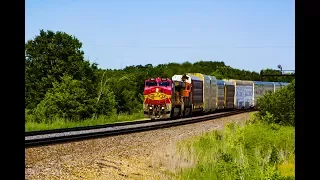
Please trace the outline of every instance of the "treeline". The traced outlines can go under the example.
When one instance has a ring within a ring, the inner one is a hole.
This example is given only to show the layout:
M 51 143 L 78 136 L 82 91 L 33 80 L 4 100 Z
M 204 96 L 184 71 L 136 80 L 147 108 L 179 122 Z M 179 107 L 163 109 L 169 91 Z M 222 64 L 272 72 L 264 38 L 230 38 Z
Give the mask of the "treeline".
M 84 53 L 81 49 L 82 43 L 75 37 L 63 32 L 57 32 L 40 30 L 40 34 L 33 39 L 28 41 L 25 46 L 25 64 L 26 68 L 25 77 L 25 106 L 27 119 L 37 122 L 51 121 L 57 118 L 64 118 L 73 121 L 77 121 L 102 115 L 109 115 L 117 113 L 133 113 L 142 111 L 144 80 L 150 77 L 171 77 L 175 74 L 182 74 L 188 72 L 197 72 L 214 76 L 219 79 L 234 79 L 260 81 L 260 73 L 236 69 L 226 65 L 222 62 L 216 61 L 200 61 L 195 63 L 185 62 L 181 64 L 176 63 L 160 64 L 154 67 L 152 64 L 132 66 L 125 67 L 124 69 L 104 69 L 98 68 L 98 64 L 90 62 L 84 59 Z M 264 77 L 264 81 L 274 81 L 291 82 L 294 77 Z M 266 69 L 264 73 L 273 74 L 277 74 L 281 71 L 270 69 Z

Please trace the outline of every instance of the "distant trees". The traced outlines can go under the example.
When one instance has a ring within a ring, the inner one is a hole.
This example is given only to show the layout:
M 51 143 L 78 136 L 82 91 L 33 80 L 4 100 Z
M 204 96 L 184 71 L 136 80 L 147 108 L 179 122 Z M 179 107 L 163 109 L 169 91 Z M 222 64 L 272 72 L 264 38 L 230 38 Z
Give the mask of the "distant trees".
M 223 79 L 258 80 L 260 79 L 259 73 L 236 69 L 226 66 L 224 62 L 208 61 L 200 61 L 195 63 L 185 62 L 181 64 L 176 63 L 160 64 L 156 66 L 149 64 L 144 65 L 128 66 L 123 69 L 102 69 L 98 68 L 96 63 L 91 63 L 83 58 L 84 52 L 81 50 L 82 44 L 77 38 L 64 32 L 57 32 L 40 30 L 40 34 L 25 44 L 25 63 L 26 67 L 25 78 L 25 85 L 26 97 L 25 106 L 27 115 L 32 115 L 33 119 L 37 121 L 52 120 L 57 117 L 65 118 L 76 121 L 91 117 L 97 117 L 100 115 L 109 115 L 115 113 L 128 113 L 141 112 L 142 108 L 144 83 L 145 79 L 152 77 L 171 77 L 175 74 L 181 74 L 189 72 L 196 72 L 215 76 L 219 79 Z M 277 77 L 273 81 L 280 80 L 285 82 L 289 82 L 290 78 L 281 77 Z
M 263 77 L 263 81 L 275 82 L 279 81 L 280 82 L 291 82 L 294 78 L 294 76 L 265 76 Z M 280 75 L 283 73 L 279 70 L 276 70 L 267 68 L 267 69 L 262 70 L 261 69 L 260 74 L 273 75 Z M 290 72 L 285 73 L 283 74 L 292 74 L 294 75 L 294 73 Z

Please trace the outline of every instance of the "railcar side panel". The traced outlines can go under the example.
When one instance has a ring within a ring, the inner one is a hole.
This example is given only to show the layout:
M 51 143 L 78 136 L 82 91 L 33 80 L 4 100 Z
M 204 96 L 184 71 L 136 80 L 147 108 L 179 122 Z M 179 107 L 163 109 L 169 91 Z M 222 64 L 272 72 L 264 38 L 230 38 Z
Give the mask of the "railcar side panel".
M 211 99 L 210 97 L 209 102 L 210 106 L 209 104 L 211 111 L 212 111 L 216 110 L 217 106 L 216 102 L 216 98 L 218 94 L 217 83 L 217 79 L 213 76 L 209 76 L 210 80 L 210 95 Z
M 280 89 L 281 87 L 280 83 L 278 82 L 273 82 L 274 86 L 274 92 Z
M 234 108 L 235 92 L 235 85 L 231 82 L 227 81 L 223 81 L 225 82 L 225 104 L 226 108 Z
M 192 99 L 193 109 L 192 111 L 199 111 L 203 109 L 203 82 L 199 77 L 191 75 L 187 75 L 188 79 L 189 78 L 187 81 L 189 84 L 190 82 L 192 86 L 191 89 L 191 95 Z M 179 75 L 178 79 L 181 79 L 182 75 Z
M 281 82 L 280 83 L 281 88 L 286 86 L 290 84 L 291 83 Z
M 225 108 L 226 104 L 225 106 L 225 85 L 224 81 L 220 80 L 217 80 L 217 90 L 218 88 L 217 99 L 216 97 L 217 101 L 217 109 L 221 109 Z
M 253 81 L 246 81 L 230 79 L 229 81 L 233 82 L 235 86 L 235 97 L 234 102 L 236 110 L 237 109 L 246 109 L 251 107 L 253 103 Z
M 192 75 L 197 77 L 201 79 L 203 84 L 203 109 L 205 112 L 209 112 L 210 111 L 209 102 L 209 101 L 214 98 L 211 96 L 210 98 L 210 80 L 209 76 L 199 73 L 187 73 L 187 75 Z
M 203 82 L 199 80 L 192 80 L 192 96 L 193 108 L 197 111 L 203 109 Z
M 282 88 L 283 87 L 288 85 L 289 84 L 291 83 L 279 82 L 273 82 L 274 84 L 274 92 Z
M 263 97 L 268 91 L 273 92 L 274 92 L 274 83 L 270 82 L 264 82 L 258 81 L 254 81 L 254 86 L 253 101 L 253 105 L 254 107 L 258 107 L 258 98 Z

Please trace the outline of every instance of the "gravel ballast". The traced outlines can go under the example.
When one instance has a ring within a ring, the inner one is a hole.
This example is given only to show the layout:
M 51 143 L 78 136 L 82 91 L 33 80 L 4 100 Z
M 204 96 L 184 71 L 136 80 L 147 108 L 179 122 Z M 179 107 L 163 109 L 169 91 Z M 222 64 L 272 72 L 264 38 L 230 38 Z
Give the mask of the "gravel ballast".
M 248 118 L 250 113 L 244 113 L 227 117 L 191 124 L 163 129 L 101 138 L 54 145 L 30 148 L 25 149 L 25 178 L 28 179 L 169 179 L 163 171 L 173 171 L 177 168 L 189 167 L 195 163 L 191 160 L 185 158 L 176 152 L 176 143 L 184 139 L 217 129 L 222 129 L 226 123 L 235 122 L 242 122 Z

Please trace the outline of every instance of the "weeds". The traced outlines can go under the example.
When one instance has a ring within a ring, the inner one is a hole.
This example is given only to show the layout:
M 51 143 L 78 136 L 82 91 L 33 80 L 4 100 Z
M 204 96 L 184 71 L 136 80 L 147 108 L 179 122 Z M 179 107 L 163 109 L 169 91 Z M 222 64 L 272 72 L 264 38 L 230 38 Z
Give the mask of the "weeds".
M 191 155 L 196 158 L 197 163 L 194 167 L 186 168 L 172 175 L 178 179 L 223 179 L 227 180 L 242 179 L 294 179 L 294 127 L 282 126 L 274 124 L 268 124 L 258 121 L 256 122 L 252 121 L 244 126 L 240 126 L 236 124 L 231 124 L 227 125 L 224 131 L 215 131 L 207 133 L 202 136 L 193 138 L 182 142 L 178 145 L 181 149 L 189 148 L 186 149 L 195 149 L 195 154 Z

